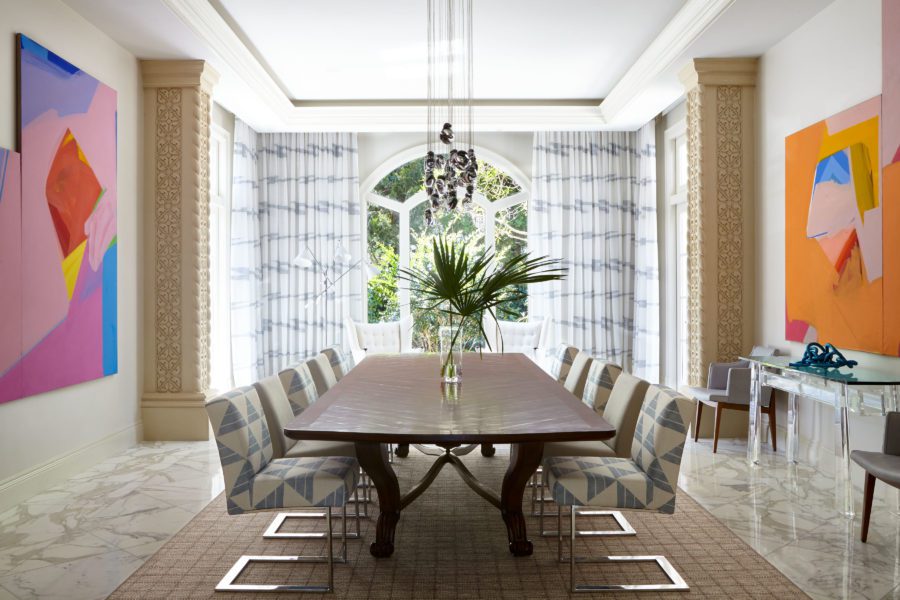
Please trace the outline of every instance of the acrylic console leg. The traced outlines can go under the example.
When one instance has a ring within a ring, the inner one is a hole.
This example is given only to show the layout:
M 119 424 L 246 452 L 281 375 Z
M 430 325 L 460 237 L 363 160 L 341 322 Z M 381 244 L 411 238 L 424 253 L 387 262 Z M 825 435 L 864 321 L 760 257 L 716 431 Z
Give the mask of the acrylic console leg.
M 850 518 L 854 517 L 853 491 L 850 476 L 849 418 L 849 388 L 848 384 L 842 384 L 841 388 L 836 395 L 834 425 L 835 423 L 835 460 L 836 500 L 838 511 L 846 517 Z
M 798 462 L 799 438 L 799 426 L 797 406 L 797 394 L 791 393 L 788 395 L 787 427 L 786 459 L 789 464 L 795 464 Z
M 747 455 L 748 461 L 751 466 L 759 463 L 760 445 L 760 426 L 762 418 L 761 393 L 762 392 L 761 377 L 762 368 L 759 362 L 751 362 L 751 403 L 749 413 L 748 438 Z

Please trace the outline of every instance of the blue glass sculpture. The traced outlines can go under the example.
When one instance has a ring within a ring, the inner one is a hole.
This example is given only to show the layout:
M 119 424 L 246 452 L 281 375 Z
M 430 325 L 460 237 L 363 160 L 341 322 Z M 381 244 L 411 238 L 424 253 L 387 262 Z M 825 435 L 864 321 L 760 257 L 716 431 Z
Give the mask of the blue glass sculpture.
M 846 359 L 840 351 L 830 343 L 824 345 L 814 342 L 808 344 L 801 360 L 789 364 L 793 367 L 809 367 L 819 369 L 836 369 L 845 366 L 852 368 L 858 364 L 858 361 Z

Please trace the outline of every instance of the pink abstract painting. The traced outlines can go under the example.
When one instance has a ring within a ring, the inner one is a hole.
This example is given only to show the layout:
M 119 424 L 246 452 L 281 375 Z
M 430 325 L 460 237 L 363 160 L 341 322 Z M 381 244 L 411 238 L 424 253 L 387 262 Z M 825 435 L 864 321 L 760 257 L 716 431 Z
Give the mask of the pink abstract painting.
M 21 192 L 18 267 L 7 266 L 10 272 L 18 268 L 18 299 L 21 311 L 0 313 L 0 329 L 17 329 L 20 333 L 17 339 L 2 337 L 4 365 L 0 373 L 0 403 L 117 373 L 117 165 L 116 146 L 117 124 L 116 91 L 25 36 L 17 36 L 19 71 L 19 133 L 21 157 Z M 4 213 L 0 212 L 0 228 L 13 229 Z

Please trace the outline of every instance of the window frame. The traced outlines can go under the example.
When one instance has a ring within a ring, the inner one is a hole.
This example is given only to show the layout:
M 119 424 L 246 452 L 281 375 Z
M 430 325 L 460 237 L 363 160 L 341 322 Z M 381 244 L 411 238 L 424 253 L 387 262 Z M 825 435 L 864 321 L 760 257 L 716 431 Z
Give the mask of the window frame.
M 427 144 L 420 144 L 400 152 L 383 162 L 368 175 L 360 187 L 363 204 L 361 212 L 362 252 L 368 258 L 368 215 L 369 203 L 397 213 L 399 218 L 399 267 L 408 269 L 410 257 L 410 212 L 428 199 L 423 189 L 402 202 L 375 193 L 375 187 L 381 180 L 396 169 L 414 160 L 423 160 L 427 150 Z M 504 157 L 476 144 L 475 149 L 477 158 L 498 168 L 512 179 L 521 191 L 491 203 L 477 188 L 472 201 L 484 211 L 484 242 L 486 251 L 493 251 L 495 242 L 495 228 L 497 213 L 518 203 L 531 201 L 531 180 L 517 167 Z M 411 316 L 409 290 L 398 285 L 398 297 L 401 319 Z M 368 269 L 360 269 L 360 277 L 363 290 L 368 290 Z M 364 314 L 368 315 L 368 294 L 364 293 Z
M 677 177 L 676 173 L 679 141 L 687 145 L 687 124 L 684 118 L 675 123 L 664 131 L 665 157 L 665 166 L 664 192 L 666 216 L 665 232 L 666 236 L 665 253 L 666 259 L 665 294 L 666 318 L 664 380 L 668 386 L 677 389 L 688 382 L 679 380 L 678 363 L 681 354 L 678 347 L 678 330 L 680 322 L 679 315 L 678 286 L 680 277 L 687 278 L 687 273 L 679 273 L 678 262 L 678 219 L 680 210 L 687 210 L 687 180 L 682 188 L 677 187 Z
M 209 212 L 209 241 L 211 258 L 214 244 L 218 241 L 218 261 L 210 260 L 209 274 L 211 347 L 210 356 L 210 385 L 213 390 L 225 391 L 233 387 L 233 376 L 231 350 L 230 267 L 231 202 L 232 166 L 231 155 L 233 151 L 231 132 L 216 124 L 210 123 Z M 215 211 L 222 211 L 220 240 L 213 239 Z M 217 358 L 223 362 L 224 373 L 219 373 L 214 366 Z M 213 338 L 218 332 L 221 338 L 218 344 Z M 214 305 L 213 298 L 218 298 L 219 302 Z M 217 356 L 217 352 L 224 353 L 227 356 Z M 216 382 L 220 375 L 222 382 Z

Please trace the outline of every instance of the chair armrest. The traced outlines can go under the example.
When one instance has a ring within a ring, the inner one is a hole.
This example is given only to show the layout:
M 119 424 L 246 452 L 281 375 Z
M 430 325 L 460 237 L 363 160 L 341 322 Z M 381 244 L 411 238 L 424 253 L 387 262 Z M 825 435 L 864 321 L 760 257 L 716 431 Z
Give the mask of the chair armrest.
M 746 363 L 741 361 L 726 363 L 711 363 L 709 367 L 708 379 L 706 387 L 712 389 L 726 389 L 729 371 L 734 368 L 746 367 Z
M 886 416 L 884 439 L 883 444 L 883 453 L 889 455 L 900 456 L 900 412 L 889 412 Z
M 727 376 L 726 393 L 728 398 L 728 402 L 738 404 L 750 404 L 751 376 L 751 369 L 744 367 L 729 369 Z

